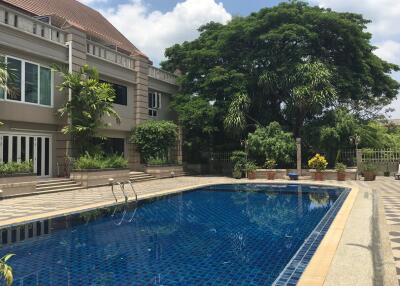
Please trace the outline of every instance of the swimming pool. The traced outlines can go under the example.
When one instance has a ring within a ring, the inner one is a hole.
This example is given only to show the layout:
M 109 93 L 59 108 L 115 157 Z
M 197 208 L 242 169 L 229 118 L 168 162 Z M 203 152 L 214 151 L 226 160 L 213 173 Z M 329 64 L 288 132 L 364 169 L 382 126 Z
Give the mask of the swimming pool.
M 282 285 L 296 283 L 348 193 L 347 189 L 298 185 L 243 184 L 239 185 L 218 185 L 139 202 L 138 207 L 130 206 L 126 213 L 122 205 L 120 211 L 114 213 L 114 209 L 102 209 L 52 220 L 49 225 L 52 233 L 1 248 L 0 254 L 15 253 L 10 263 L 14 267 L 15 285 L 272 285 Z

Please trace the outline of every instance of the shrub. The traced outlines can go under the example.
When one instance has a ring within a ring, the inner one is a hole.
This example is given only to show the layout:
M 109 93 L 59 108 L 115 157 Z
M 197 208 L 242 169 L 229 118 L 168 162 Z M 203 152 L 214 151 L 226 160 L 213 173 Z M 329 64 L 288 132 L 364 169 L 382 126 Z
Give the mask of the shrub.
M 114 154 L 110 156 L 105 158 L 105 164 L 106 168 L 126 168 L 128 164 L 127 160 L 121 156 L 116 154 Z
M 362 166 L 362 171 L 365 172 L 376 172 L 377 168 L 377 166 L 373 164 L 368 162 L 369 163 L 364 163 Z
M 168 160 L 168 152 L 169 148 L 175 146 L 177 140 L 178 134 L 178 126 L 170 121 L 158 121 L 150 120 L 141 124 L 134 129 L 131 136 L 131 142 L 136 145 L 143 159 L 146 163 L 153 158 Z
M 0 164 L 0 175 L 9 175 L 14 174 L 29 173 L 33 173 L 33 166 L 32 161 L 27 161 L 29 162 L 14 162 L 4 163 Z
M 288 132 L 283 131 L 280 125 L 276 122 L 271 122 L 268 126 L 264 127 L 258 127 L 254 133 L 249 134 L 248 139 L 248 146 L 249 154 L 254 157 L 257 158 L 257 162 L 261 163 L 261 164 L 265 162 L 266 158 L 275 160 L 279 165 L 286 165 L 292 162 L 295 154 L 296 148 L 296 144 L 292 134 Z
M 268 159 L 268 161 L 267 159 L 264 165 L 266 169 L 274 169 L 276 166 L 276 161 L 272 159 Z
M 328 164 L 328 163 L 325 157 L 319 154 L 316 154 L 315 156 L 308 161 L 308 166 L 313 169 L 315 169 L 318 171 L 320 171 L 325 170 Z
M 337 172 L 345 172 L 347 167 L 345 164 L 341 163 L 336 163 L 335 168 Z
M 243 172 L 246 172 L 247 154 L 243 151 L 234 151 L 231 156 L 230 159 L 233 165 L 233 175 L 235 178 L 239 178 L 242 176 Z M 240 175 L 240 176 L 238 175 L 239 173 Z
M 247 163 L 246 161 L 245 167 L 245 171 L 248 172 L 252 172 L 256 171 L 257 167 L 256 163 L 252 161 L 248 161 Z
M 78 158 L 74 163 L 74 168 L 78 170 L 95 169 L 119 168 L 126 168 L 128 163 L 123 157 L 118 155 L 104 156 L 100 154 L 97 154 L 91 155 L 87 152 L 86 154 Z
M 147 162 L 148 165 L 164 165 L 168 164 L 168 161 L 162 158 L 150 158 Z

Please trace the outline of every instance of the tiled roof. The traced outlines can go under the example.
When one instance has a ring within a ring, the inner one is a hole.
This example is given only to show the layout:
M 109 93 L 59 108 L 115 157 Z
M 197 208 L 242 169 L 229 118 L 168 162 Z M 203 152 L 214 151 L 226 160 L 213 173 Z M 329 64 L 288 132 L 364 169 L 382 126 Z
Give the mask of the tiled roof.
M 104 17 L 97 11 L 75 0 L 0 0 L 0 3 L 4 2 L 37 16 L 49 16 L 54 15 L 65 20 L 69 24 L 84 31 L 89 35 L 98 38 L 116 45 L 120 48 L 134 55 L 144 55 Z

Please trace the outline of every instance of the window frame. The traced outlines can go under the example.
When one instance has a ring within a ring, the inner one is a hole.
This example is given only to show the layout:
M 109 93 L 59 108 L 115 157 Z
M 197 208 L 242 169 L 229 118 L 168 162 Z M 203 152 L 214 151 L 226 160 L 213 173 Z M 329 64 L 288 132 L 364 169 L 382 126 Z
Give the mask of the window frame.
M 152 105 L 150 105 L 150 101 L 149 99 L 148 106 L 148 115 L 151 117 L 158 117 L 159 113 L 159 112 L 162 108 L 162 97 L 163 93 L 158 91 L 156 91 L 152 90 L 154 91 L 149 91 L 148 96 L 149 98 L 150 96 L 152 97 L 151 101 Z
M 0 55 L 5 58 L 6 63 L 8 62 L 8 58 L 10 58 L 21 62 L 21 99 L 20 101 L 9 99 L 7 97 L 7 90 L 4 91 L 4 98 L 0 98 L 0 101 L 13 102 L 13 103 L 24 104 L 43 107 L 50 108 L 54 108 L 54 72 L 51 67 L 27 60 L 13 56 L 5 55 Z M 26 100 L 25 87 L 26 83 L 25 78 L 25 64 L 27 63 L 38 66 L 38 86 L 37 84 L 38 92 L 38 103 L 27 102 Z M 41 67 L 49 69 L 51 77 L 50 80 L 51 93 L 50 98 L 50 105 L 45 105 L 40 103 L 40 69 Z

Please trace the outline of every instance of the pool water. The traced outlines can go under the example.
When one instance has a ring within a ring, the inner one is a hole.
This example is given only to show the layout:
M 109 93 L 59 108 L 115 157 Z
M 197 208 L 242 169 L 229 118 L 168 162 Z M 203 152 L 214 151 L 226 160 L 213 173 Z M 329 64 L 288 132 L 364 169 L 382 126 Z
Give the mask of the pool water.
M 113 215 L 113 210 L 89 212 L 73 218 L 65 229 L 53 230 L 51 234 L 1 248 L 0 256 L 6 253 L 16 253 L 9 263 L 14 269 L 15 285 L 191 285 L 271 285 L 277 278 L 342 193 L 343 189 L 327 188 L 299 185 L 288 185 L 247 184 L 214 186 L 151 200 L 140 202 L 132 219 L 133 211 L 132 207 L 128 212 L 118 212 Z M 54 222 L 50 226 L 58 228 Z M 73 223 L 79 221 L 85 223 Z

